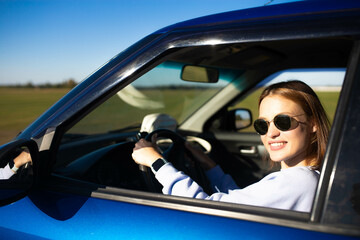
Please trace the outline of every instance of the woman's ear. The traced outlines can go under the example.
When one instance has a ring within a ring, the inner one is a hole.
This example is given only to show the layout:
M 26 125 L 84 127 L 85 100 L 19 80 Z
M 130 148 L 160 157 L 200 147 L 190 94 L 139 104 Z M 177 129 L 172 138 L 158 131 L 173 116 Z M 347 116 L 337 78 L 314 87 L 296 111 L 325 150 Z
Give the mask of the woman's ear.
M 315 133 L 318 129 L 317 125 L 314 120 L 310 121 L 312 122 L 312 132 Z

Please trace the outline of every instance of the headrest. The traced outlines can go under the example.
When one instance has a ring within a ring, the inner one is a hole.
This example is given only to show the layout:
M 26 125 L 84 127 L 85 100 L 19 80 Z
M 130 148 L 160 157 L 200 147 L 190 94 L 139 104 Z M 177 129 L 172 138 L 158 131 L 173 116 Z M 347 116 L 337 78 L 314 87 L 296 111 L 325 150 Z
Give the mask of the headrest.
M 140 132 L 146 132 L 150 133 L 155 130 L 160 129 L 167 129 L 172 131 L 176 131 L 177 127 L 177 123 L 175 119 L 167 114 L 155 113 L 154 114 L 150 114 L 145 116 L 142 122 Z

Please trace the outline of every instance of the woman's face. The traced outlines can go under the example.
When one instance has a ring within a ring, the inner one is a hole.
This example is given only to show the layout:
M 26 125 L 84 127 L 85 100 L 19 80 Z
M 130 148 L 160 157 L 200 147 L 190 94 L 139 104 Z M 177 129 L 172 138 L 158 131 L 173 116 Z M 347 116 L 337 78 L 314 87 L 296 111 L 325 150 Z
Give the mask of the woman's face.
M 265 135 L 261 135 L 261 139 L 265 147 L 269 154 L 272 161 L 281 163 L 281 167 L 284 168 L 295 166 L 305 166 L 305 160 L 307 148 L 310 143 L 311 133 L 317 130 L 309 121 L 304 113 L 303 109 L 299 105 L 292 101 L 283 97 L 276 95 L 272 95 L 264 98 L 260 104 L 259 113 L 259 117 L 267 121 L 271 121 L 268 127 L 268 131 Z M 287 131 L 282 131 L 277 128 L 272 120 L 279 114 L 285 114 L 291 117 L 296 116 L 294 119 L 301 123 L 297 124 L 294 122 L 294 127 Z

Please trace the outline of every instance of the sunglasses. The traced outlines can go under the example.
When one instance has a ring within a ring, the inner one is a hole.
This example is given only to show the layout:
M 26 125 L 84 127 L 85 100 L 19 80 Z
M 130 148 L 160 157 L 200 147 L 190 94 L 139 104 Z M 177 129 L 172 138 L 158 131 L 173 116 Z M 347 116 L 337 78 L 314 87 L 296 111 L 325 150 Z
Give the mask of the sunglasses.
M 273 121 L 276 127 L 276 128 L 282 131 L 287 131 L 291 129 L 293 129 L 297 127 L 299 123 L 301 123 L 305 124 L 305 123 L 297 121 L 294 117 L 300 116 L 305 114 L 296 115 L 292 117 L 289 116 L 285 114 L 280 114 L 276 116 L 275 116 L 273 120 L 269 121 L 263 120 L 265 119 L 258 119 L 254 121 L 254 127 L 257 133 L 261 135 L 265 135 L 268 131 L 269 125 Z

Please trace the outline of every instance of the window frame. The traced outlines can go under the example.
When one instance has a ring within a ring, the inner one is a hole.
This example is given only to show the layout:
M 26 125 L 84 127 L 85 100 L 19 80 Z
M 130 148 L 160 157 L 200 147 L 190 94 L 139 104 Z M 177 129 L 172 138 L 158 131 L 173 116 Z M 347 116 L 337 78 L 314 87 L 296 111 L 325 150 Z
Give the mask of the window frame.
M 329 205 L 330 198 L 335 186 L 334 182 L 339 181 L 335 174 L 341 170 L 341 161 L 345 161 L 339 157 L 348 153 L 344 152 L 344 144 L 348 142 L 347 138 L 345 134 L 349 131 L 352 131 L 351 126 L 348 125 L 352 111 L 351 106 L 359 108 L 356 104 L 357 98 L 356 100 L 357 91 L 359 91 L 359 72 L 360 41 L 356 40 L 351 54 L 349 57 L 349 62 L 335 115 L 332 129 L 330 134 L 327 148 L 317 191 L 314 202 L 310 220 L 313 222 L 318 222 L 327 226 L 327 228 L 343 226 L 342 234 L 349 233 L 356 235 L 360 235 L 360 229 L 354 225 L 353 226 L 345 224 L 341 222 L 334 222 L 330 220 L 332 214 Z
M 97 186 L 94 191 L 94 184 L 89 183 L 85 184 L 73 179 L 69 180 L 62 176 L 57 175 L 53 175 L 52 179 L 49 183 L 44 185 L 45 189 L 48 188 L 60 192 L 77 194 L 83 191 L 88 186 L 91 191 L 91 197 L 116 201 L 131 203 L 135 203 L 149 206 L 196 213 L 242 220 L 260 222 L 258 223 L 273 224 L 283 226 L 306 230 L 327 232 L 344 234 L 344 230 L 340 228 L 327 227 L 316 225 L 321 221 L 313 219 L 314 211 L 318 210 L 319 195 L 317 195 L 317 202 L 314 201 L 315 210 L 309 213 L 303 213 L 292 211 L 267 208 L 229 203 L 202 200 L 163 195 L 109 187 L 102 188 Z M 350 90 L 349 80 L 347 80 L 347 90 L 342 90 L 339 99 L 343 99 L 345 92 Z M 50 183 L 54 181 L 62 183 L 54 188 Z M 337 108 L 335 116 L 339 115 Z M 72 185 L 70 190 L 68 183 Z M 322 202 L 326 198 L 322 196 Z M 336 134 L 332 132 L 331 136 Z M 348 79 L 349 74 L 346 74 Z M 324 176 L 321 180 L 324 181 Z
M 163 207 L 176 210 L 193 212 L 250 221 L 273 224 L 275 219 L 277 225 L 302 229 L 334 233 L 344 233 L 341 228 L 324 227 L 319 225 L 319 216 L 321 216 L 322 206 L 320 201 L 326 201 L 326 187 L 321 185 L 321 193 L 317 197 L 317 202 L 313 205 L 317 207 L 309 214 L 304 214 L 295 212 L 287 211 L 283 213 L 279 210 L 265 209 L 259 207 L 243 206 L 232 204 L 212 202 L 207 202 L 203 200 L 190 199 L 186 199 L 170 196 L 160 196 L 155 194 L 142 192 L 140 193 L 129 190 L 108 188 L 93 190 L 93 184 L 87 185 L 83 183 L 77 186 L 78 182 L 75 180 L 71 180 L 69 185 L 66 178 L 58 176 L 51 176 L 50 181 L 41 184 L 44 188 L 53 191 L 66 192 L 83 195 L 89 194 L 84 192 L 84 188 L 91 190 L 91 197 L 146 205 L 156 207 Z M 109 81 L 98 82 L 94 81 L 90 88 L 90 93 L 95 91 L 96 86 L 102 86 L 101 91 L 91 99 L 83 104 L 92 102 L 74 115 L 68 114 L 66 120 L 60 119 L 48 122 L 57 127 L 51 150 L 54 159 L 55 152 L 62 134 L 77 120 L 93 109 L 125 84 L 132 81 L 138 76 L 144 73 L 147 70 L 141 70 L 126 80 L 120 79 L 118 82 L 109 84 Z M 313 38 L 331 35 L 327 32 L 330 27 L 322 28 L 322 24 L 320 23 L 314 27 L 308 24 L 308 28 L 301 26 L 302 31 L 284 36 L 284 30 L 291 30 L 294 24 L 281 24 L 276 26 L 275 32 L 270 31 L 273 21 L 266 24 L 262 24 L 260 28 L 246 29 L 247 39 L 238 40 L 243 36 L 239 34 L 240 31 L 223 41 L 254 41 L 272 39 L 297 39 L 306 38 L 307 34 L 314 32 Z M 223 33 L 216 28 L 211 31 L 207 31 L 196 34 L 190 34 L 192 39 L 183 45 L 179 44 L 178 47 L 190 44 L 201 44 L 214 32 Z M 332 158 L 337 152 L 333 147 L 329 147 L 327 155 L 328 159 Z M 155 63 L 151 61 L 146 67 L 139 65 L 139 69 L 148 69 Z M 337 120 L 335 127 L 342 121 L 340 114 L 336 111 Z M 342 92 L 350 92 L 351 88 L 351 84 L 347 82 L 346 89 Z M 164 46 L 170 43 L 165 41 L 154 52 L 158 51 Z M 35 138 L 41 135 L 43 129 L 37 129 Z M 336 36 L 346 33 L 346 29 L 339 33 L 333 34 Z M 168 35 L 176 38 L 176 32 Z M 57 182 L 58 184 L 55 188 L 51 182 Z M 325 24 L 325 26 L 331 26 L 331 21 Z M 331 166 L 325 171 L 332 171 Z M 343 98 L 344 93 L 341 93 L 340 100 Z M 328 160 L 327 167 L 332 163 Z M 330 135 L 332 136 L 340 133 L 337 132 Z M 300 20 L 295 26 L 299 27 Z M 322 177 L 322 181 L 325 181 L 325 177 Z M 179 41 L 185 40 L 180 37 Z M 163 201 L 159 202 L 160 197 Z M 44 128 L 49 125 L 43 125 Z M 198 35 L 202 36 L 197 39 Z M 210 205 L 212 207 L 209 212 Z

